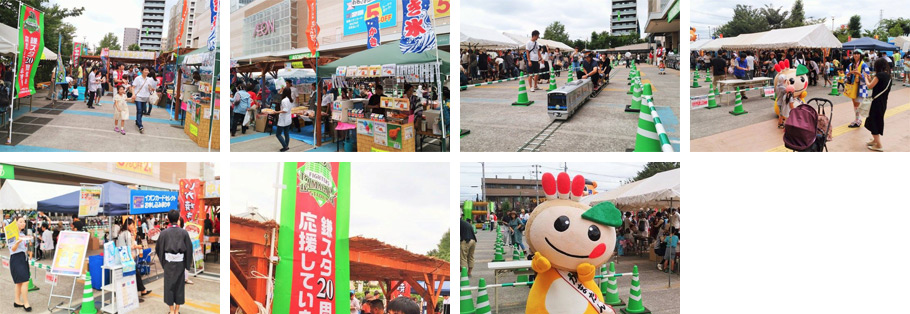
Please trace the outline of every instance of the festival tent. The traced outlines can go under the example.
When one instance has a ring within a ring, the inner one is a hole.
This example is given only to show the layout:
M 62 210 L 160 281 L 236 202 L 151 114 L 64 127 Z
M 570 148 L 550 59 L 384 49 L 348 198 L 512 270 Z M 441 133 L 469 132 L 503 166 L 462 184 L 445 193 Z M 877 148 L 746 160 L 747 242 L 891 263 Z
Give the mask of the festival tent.
M 540 46 L 546 46 L 549 48 L 558 48 L 563 51 L 570 51 L 575 49 L 561 42 L 546 39 L 542 38 L 538 38 L 538 42 Z M 502 34 L 515 42 L 519 45 L 520 49 L 525 49 L 526 45 L 530 40 L 529 36 L 520 35 L 512 33 L 503 32 Z
M 636 181 L 631 183 L 623 185 L 615 189 L 604 192 L 583 197 L 579 202 L 591 206 L 593 206 L 599 203 L 607 201 L 613 202 L 615 199 L 633 187 L 641 183 L 643 181 Z
M 668 201 L 678 201 L 680 194 L 680 169 L 674 169 L 658 173 L 641 181 L 641 183 L 629 189 L 615 199 L 614 203 L 621 205 L 632 206 L 646 206 L 655 202 Z
M 12 54 L 18 52 L 18 29 L 4 24 L 0 23 L 0 54 Z M 41 60 L 56 60 L 58 55 L 46 47 L 44 47 L 44 51 Z
M 851 50 L 858 49 L 866 50 L 883 51 L 897 51 L 898 47 L 894 45 L 884 42 L 875 39 L 870 37 L 865 37 L 861 38 L 858 38 L 842 44 L 843 49 Z
M 718 38 L 710 41 L 704 44 L 700 48 L 700 50 L 709 51 L 717 51 L 722 49 L 725 44 L 733 41 L 735 37 L 728 37 L 724 38 Z
M 494 30 L 467 25 L 461 25 L 460 33 L 461 35 L 461 43 L 467 47 L 492 48 L 515 48 L 519 46 L 519 43 Z
M 130 189 L 122 185 L 109 181 L 102 184 L 102 198 L 101 203 L 104 215 L 112 216 L 129 214 L 130 197 Z M 75 191 L 69 193 L 46 199 L 37 202 L 37 209 L 43 211 L 52 213 L 73 214 L 77 214 L 79 209 L 79 187 L 75 187 Z
M 739 36 L 733 37 L 730 40 L 723 43 L 722 48 L 727 49 L 750 49 L 755 41 L 765 36 L 767 32 L 761 32 L 757 33 L 741 34 Z
M 763 36 L 753 41 L 748 47 L 751 49 L 774 49 L 797 48 L 841 48 L 842 44 L 824 24 L 817 24 L 791 28 L 777 29 L 765 32 Z
M 429 49 L 422 53 L 412 53 L 402 54 L 399 45 L 399 40 L 386 43 L 374 48 L 358 52 L 324 65 L 318 67 L 318 77 L 330 77 L 334 74 L 337 67 L 342 66 L 358 66 L 371 65 L 394 64 L 400 65 L 409 64 L 427 63 L 437 61 L 437 52 L 435 49 Z M 449 52 L 439 50 L 438 57 L 442 62 L 440 66 L 441 75 L 446 75 L 443 73 L 449 73 L 450 63 Z
M 690 43 L 690 51 L 693 51 L 702 50 L 701 47 L 707 43 L 712 41 L 712 39 L 700 39 Z
M 0 187 L 0 210 L 30 210 L 37 209 L 40 200 L 75 191 L 77 192 L 81 187 L 53 184 L 14 180 L 6 180 L 2 187 Z

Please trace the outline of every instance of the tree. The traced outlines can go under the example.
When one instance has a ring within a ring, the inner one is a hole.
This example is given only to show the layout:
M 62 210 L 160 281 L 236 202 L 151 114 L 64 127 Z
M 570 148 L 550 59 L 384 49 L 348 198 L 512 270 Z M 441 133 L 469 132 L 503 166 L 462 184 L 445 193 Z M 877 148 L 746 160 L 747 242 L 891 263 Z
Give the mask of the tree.
M 852 36 L 854 38 L 860 38 L 861 24 L 860 19 L 862 18 L 858 15 L 853 15 L 850 19 L 847 26 L 848 32 L 847 31 L 848 36 Z
M 65 18 L 70 17 L 80 16 L 85 8 L 62 8 L 57 4 L 49 4 L 50 0 L 22 0 L 22 3 L 44 12 L 44 31 L 45 47 L 56 53 L 61 57 L 67 57 L 71 55 L 72 51 L 73 34 L 75 33 L 75 27 L 63 21 Z M 14 1 L 0 1 L 0 22 L 11 27 L 17 27 L 17 20 L 19 12 L 18 2 Z M 36 81 L 47 81 L 51 80 L 55 61 L 41 61 L 36 76 Z M 59 42 L 62 51 L 57 51 Z M 60 42 L 60 35 L 61 33 L 64 41 Z M 49 66 L 43 66 L 43 64 L 49 64 Z
M 731 20 L 717 29 L 716 33 L 722 34 L 726 37 L 733 37 L 741 34 L 761 32 L 766 31 L 770 29 L 767 18 L 762 13 L 760 9 L 754 9 L 750 6 L 737 4 L 734 10 L 734 15 Z
M 137 51 L 141 50 L 140 46 L 137 44 L 131 44 L 128 48 L 129 51 Z
M 769 25 L 770 29 L 777 29 L 784 28 L 784 24 L 788 19 L 789 12 L 785 11 L 781 12 L 784 7 L 779 7 L 775 9 L 771 4 L 766 4 L 765 7 L 760 9 L 762 14 Z
M 442 237 L 437 245 L 437 248 L 430 251 L 425 255 L 448 261 L 450 260 L 450 250 L 449 246 L 450 238 L 450 231 L 447 230 Z
M 558 21 L 555 21 L 546 27 L 543 34 L 543 38 L 560 42 L 567 44 L 567 45 L 571 43 L 568 33 L 566 33 L 564 25 Z
M 631 182 L 642 180 L 650 177 L 658 173 L 673 169 L 680 168 L 680 162 L 650 162 L 645 165 L 645 167 L 637 173 L 635 177 L 633 177 Z
M 507 201 L 503 203 L 501 207 L 501 211 L 503 216 L 508 214 L 509 210 L 510 212 L 512 207 L 510 201 Z
M 805 25 L 805 12 L 803 6 L 802 0 L 796 0 L 793 5 L 792 9 L 791 9 L 789 18 L 785 23 L 786 27 L 797 27 Z
M 897 37 L 903 34 L 903 30 L 900 25 L 894 25 L 893 27 L 888 30 L 888 35 L 893 37 Z
M 108 32 L 99 43 L 95 53 L 100 53 L 101 49 L 107 48 L 110 50 L 120 50 L 121 48 L 119 43 L 119 39 L 113 32 Z

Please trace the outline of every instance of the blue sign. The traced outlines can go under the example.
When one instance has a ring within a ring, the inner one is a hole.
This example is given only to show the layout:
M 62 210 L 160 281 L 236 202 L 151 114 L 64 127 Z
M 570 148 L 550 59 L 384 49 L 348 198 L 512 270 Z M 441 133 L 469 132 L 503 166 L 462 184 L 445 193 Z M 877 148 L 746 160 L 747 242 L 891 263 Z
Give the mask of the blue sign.
M 138 190 L 130 190 L 130 215 L 142 214 L 165 213 L 172 209 L 179 210 L 178 192 L 174 191 L 160 191 Z
M 402 15 L 403 13 L 400 47 L 402 54 L 409 53 L 421 53 L 428 49 L 433 49 L 437 48 L 437 43 L 435 34 L 429 14 L 430 0 L 402 0 Z
M 396 0 L 344 0 L 343 16 L 344 36 L 367 32 L 366 20 L 376 16 L 379 21 L 379 28 L 393 27 L 398 24 Z
M 368 43 L 367 48 L 369 49 L 377 47 L 380 45 L 379 21 L 378 17 L 373 17 L 365 21 L 367 26 L 368 31 L 368 35 L 367 39 Z

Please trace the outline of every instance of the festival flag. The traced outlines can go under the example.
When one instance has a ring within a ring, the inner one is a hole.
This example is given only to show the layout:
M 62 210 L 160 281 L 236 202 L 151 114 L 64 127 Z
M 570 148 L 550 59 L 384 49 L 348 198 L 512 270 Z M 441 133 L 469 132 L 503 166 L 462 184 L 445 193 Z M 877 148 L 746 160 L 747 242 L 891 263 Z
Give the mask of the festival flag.
M 74 65 L 78 65 L 79 59 L 81 55 L 82 49 L 82 43 L 74 42 L 73 55 L 73 59 L 72 57 L 73 63 Z
M 191 222 L 200 221 L 205 218 L 199 218 L 200 214 L 204 213 L 202 200 L 204 192 L 203 189 L 203 182 L 198 179 L 181 179 L 178 181 L 179 189 L 178 199 L 180 211 L 180 217 L 184 219 L 185 222 Z
M 19 29 L 18 48 L 18 59 L 16 71 L 17 75 L 14 84 L 14 89 L 20 98 L 29 96 L 35 93 L 34 82 L 34 77 L 37 71 L 37 66 L 42 57 L 44 48 L 43 29 L 44 31 L 44 17 L 43 13 L 31 7 L 20 3 L 20 8 L 18 25 Z
M 184 30 L 185 23 L 187 16 L 188 13 L 187 8 L 187 0 L 183 0 L 181 22 L 180 20 L 179 26 L 175 40 L 177 49 L 179 49 L 182 35 Z
M 436 49 L 437 43 L 435 34 L 428 10 L 430 6 L 430 0 L 402 0 L 402 7 L 403 13 L 401 38 L 400 43 L 400 49 L 402 53 L 421 53 L 428 49 Z
M 317 39 L 318 35 L 320 31 L 320 28 L 317 22 L 317 13 L 316 0 L 307 0 L 308 16 L 307 26 L 305 32 L 307 39 L 308 43 L 308 47 L 312 56 L 317 56 L 317 51 L 319 47 L 319 43 Z
M 208 50 L 211 51 L 215 50 L 216 46 L 215 39 L 216 41 L 216 32 L 217 28 L 216 25 L 218 17 L 219 0 L 210 0 L 211 24 L 210 33 L 208 37 Z
M 380 45 L 379 18 L 378 15 L 373 17 L 365 20 L 368 32 L 367 43 L 367 48 L 369 49 L 377 47 Z
M 66 75 L 66 70 L 63 61 L 63 57 L 57 57 L 57 63 L 55 75 L 54 84 L 67 84 L 65 79 Z M 62 34 L 58 34 L 58 52 L 62 51 L 60 48 L 62 44 Z
M 104 69 L 105 72 L 109 72 L 109 48 L 103 48 L 100 54 L 100 56 Z
M 282 191 L 278 252 L 280 259 L 276 269 L 276 278 L 288 279 L 276 281 L 272 313 L 342 313 L 350 306 L 349 291 L 350 268 L 349 251 L 349 240 L 350 164 L 333 162 L 288 162 L 283 165 L 283 181 L 286 188 Z

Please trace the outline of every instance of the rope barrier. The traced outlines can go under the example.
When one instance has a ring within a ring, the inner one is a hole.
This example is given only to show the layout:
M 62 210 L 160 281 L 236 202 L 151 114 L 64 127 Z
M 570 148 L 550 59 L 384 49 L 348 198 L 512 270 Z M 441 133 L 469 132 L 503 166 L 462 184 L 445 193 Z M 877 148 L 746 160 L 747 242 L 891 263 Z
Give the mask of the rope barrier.
M 750 88 L 743 88 L 739 90 L 740 92 L 744 91 L 757 90 L 762 90 L 769 86 L 764 85 L 766 86 L 762 86 Z M 735 91 L 731 91 L 719 92 L 715 93 L 715 96 L 733 94 L 737 93 L 737 91 L 733 90 Z M 699 95 L 697 96 L 690 96 L 690 100 L 693 99 L 704 97 L 708 97 L 710 95 Z
M 672 145 L 666 132 L 661 119 L 654 106 L 653 99 L 652 97 L 646 97 L 647 105 L 650 109 L 651 114 L 660 143 L 662 152 L 674 152 Z
M 545 71 L 531 74 L 527 74 L 516 77 L 487 82 L 482 83 L 472 84 L 461 86 L 461 90 L 464 90 L 470 87 L 475 87 L 494 84 L 497 83 L 512 81 L 526 78 L 530 76 L 548 74 L 552 72 Z M 567 73 L 568 69 L 563 69 L 559 70 L 552 73 L 556 73 L 566 71 Z
M 517 282 L 497 284 L 486 285 L 486 288 L 507 287 L 514 287 L 532 285 L 535 281 L 526 281 L 524 282 Z M 633 273 L 618 273 L 610 275 L 596 275 L 593 279 L 615 278 L 622 277 L 628 277 L 633 276 Z M 479 286 L 470 286 L 466 287 L 461 287 L 461 291 L 467 291 L 478 290 Z

